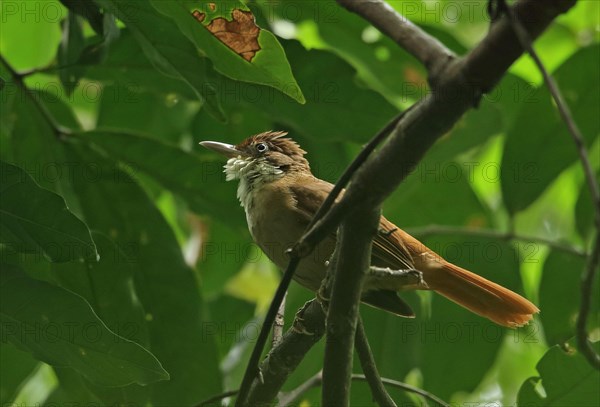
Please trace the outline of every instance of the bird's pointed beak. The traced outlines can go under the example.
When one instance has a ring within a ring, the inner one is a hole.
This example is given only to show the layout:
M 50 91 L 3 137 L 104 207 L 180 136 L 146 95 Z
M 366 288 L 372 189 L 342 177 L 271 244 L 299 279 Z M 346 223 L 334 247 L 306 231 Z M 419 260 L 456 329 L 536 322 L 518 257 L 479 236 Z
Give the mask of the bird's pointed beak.
M 225 156 L 230 158 L 232 157 L 236 157 L 242 153 L 236 149 L 235 145 L 228 144 L 219 142 L 209 141 L 203 141 L 199 143 L 199 144 L 206 148 L 221 154 Z

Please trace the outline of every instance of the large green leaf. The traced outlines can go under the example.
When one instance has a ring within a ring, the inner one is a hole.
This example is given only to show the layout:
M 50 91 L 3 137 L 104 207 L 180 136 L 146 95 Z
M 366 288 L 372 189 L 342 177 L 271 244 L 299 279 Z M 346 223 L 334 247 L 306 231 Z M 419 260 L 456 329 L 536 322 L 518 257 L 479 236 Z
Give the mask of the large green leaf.
M 100 103 L 96 129 L 103 129 L 118 130 L 133 133 L 140 133 L 175 144 L 179 144 L 183 141 L 190 141 L 187 133 L 192 121 L 199 109 L 198 103 L 190 102 L 174 93 L 160 93 L 123 86 L 119 83 L 113 86 L 108 86 L 104 88 Z
M 155 66 L 165 74 L 184 80 L 194 91 L 199 99 L 206 102 L 206 106 L 214 116 L 224 119 L 212 81 L 211 68 L 207 59 L 200 55 L 190 40 L 180 32 L 175 24 L 170 20 L 156 11 L 151 5 L 149 0 L 98 0 L 98 3 L 107 8 L 127 25 L 142 48 L 145 54 Z M 172 5 L 172 1 L 165 4 Z
M 149 348 L 159 359 L 170 375 L 170 381 L 153 384 L 149 389 L 151 402 L 156 405 L 191 405 L 221 390 L 221 385 L 216 344 L 217 338 L 204 331 L 205 324 L 203 299 L 199 294 L 198 284 L 191 269 L 185 265 L 181 250 L 172 231 L 158 210 L 130 174 L 119 169 L 118 165 L 80 141 L 74 140 L 69 146 L 69 156 L 74 162 L 93 163 L 100 167 L 102 176 L 91 182 L 83 177 L 77 177 L 74 181 L 75 188 L 82 201 L 82 207 L 86 221 L 97 231 L 109 237 L 117 247 L 131 247 L 135 249 L 125 257 L 133 270 L 135 291 L 144 309 L 149 335 Z M 129 401 L 117 388 L 111 393 L 107 390 L 98 395 L 108 404 Z M 145 396 L 141 395 L 137 402 L 145 401 Z
M 69 291 L 42 281 L 30 278 L 15 266 L 5 265 L 1 274 L 0 317 L 7 340 L 20 348 L 33 353 L 35 357 L 53 365 L 71 367 L 93 382 L 107 386 L 120 386 L 132 383 L 147 384 L 157 381 L 169 379 L 169 375 L 154 356 L 144 348 L 112 332 L 98 317 L 83 298 Z
M 213 63 L 216 70 L 225 75 L 235 80 L 260 84 L 272 87 L 301 103 L 305 101 L 302 91 L 295 80 L 283 49 L 273 34 L 261 27 L 257 39 L 260 48 L 250 62 L 247 61 L 222 42 L 203 25 L 209 24 L 216 19 L 231 21 L 234 17 L 234 12 L 243 13 L 251 13 L 243 3 L 238 1 L 212 3 L 212 8 L 195 0 L 175 0 L 168 2 L 157 0 L 151 0 L 151 4 L 162 13 L 172 18 L 179 28 Z M 195 10 L 204 13 L 204 20 L 201 24 L 191 15 Z M 243 31 L 241 26 L 239 34 L 244 37 L 250 37 L 255 34 Z
M 179 76 L 166 76 L 156 69 L 137 41 L 131 29 L 122 29 L 119 38 L 112 43 L 106 59 L 97 64 L 87 66 L 85 77 L 104 82 L 118 89 L 120 93 L 102 92 L 102 101 L 111 100 L 123 104 L 127 103 L 135 106 L 140 100 L 139 92 L 151 92 L 160 95 L 173 94 L 183 96 L 190 100 L 198 99 L 193 89 Z
M 295 130 L 305 136 L 324 141 L 334 141 L 349 140 L 360 142 L 368 140 L 396 114 L 397 110 L 378 93 L 359 86 L 355 80 L 356 71 L 342 59 L 326 51 L 313 50 L 308 51 L 296 41 L 282 41 L 286 53 L 294 68 L 294 72 L 299 84 L 306 91 L 307 101 L 305 105 L 299 106 L 284 96 L 259 85 L 226 83 L 220 85 L 228 89 L 238 89 L 235 93 L 226 93 L 223 98 L 223 104 L 250 104 L 262 111 L 268 118 Z M 355 115 L 358 110 L 362 115 Z M 310 65 L 304 61 L 311 61 Z
M 222 162 L 219 157 L 209 153 L 205 153 L 206 160 L 201 159 L 201 157 L 155 139 L 130 133 L 111 131 L 94 131 L 96 132 L 79 133 L 75 136 L 100 147 L 110 155 L 137 169 L 147 173 L 166 188 L 185 198 L 192 208 L 199 213 L 208 213 L 219 216 L 222 221 L 227 222 L 231 225 L 242 225 L 242 213 L 238 209 L 238 204 L 235 198 L 235 185 L 226 182 L 222 170 Z
M 518 405 L 523 406 L 541 407 L 546 406 L 561 406 L 594 407 L 600 405 L 600 393 L 597 388 L 600 381 L 600 372 L 592 367 L 586 359 L 578 352 L 571 348 L 569 352 L 565 352 L 560 346 L 553 346 L 546 353 L 536 366 L 541 377 L 531 377 L 524 382 L 518 394 Z M 597 341 L 594 347 L 597 353 L 600 348 Z M 543 388 L 544 394 L 539 393 L 540 384 Z
M 54 191 L 65 199 L 71 211 L 79 215 L 78 202 L 72 191 L 68 174 L 79 169 L 65 160 L 63 146 L 47 118 L 40 109 L 39 105 L 45 107 L 61 125 L 77 129 L 79 125 L 69 107 L 55 97 L 51 96 L 46 92 L 25 91 L 12 80 L 11 75 L 6 67 L 0 62 L 0 76 L 7 79 L 6 85 L 2 92 L 3 101 L 0 105 L 2 109 L 0 116 L 0 127 L 3 147 L 0 152 L 2 159 L 25 169 L 41 187 Z
M 13 165 L 0 161 L 0 177 L 2 181 L 0 188 L 0 241 L 11 246 L 16 250 L 23 252 L 39 251 L 51 261 L 62 262 L 73 260 L 96 259 L 97 255 L 96 248 L 86 225 L 72 213 L 68 209 L 63 198 L 56 194 L 42 188 L 22 169 Z
M 546 87 L 542 87 L 533 95 L 529 95 L 531 102 L 525 103 L 507 136 L 501 167 L 502 191 L 507 208 L 513 214 L 527 207 L 540 196 L 540 195 L 560 173 L 577 159 L 576 147 L 550 96 Z M 598 57 L 600 46 L 595 45 L 580 50 L 555 71 L 554 76 L 589 147 L 600 132 L 600 117 L 597 113 L 597 90 L 600 86 L 600 78 L 596 75 L 600 67 Z

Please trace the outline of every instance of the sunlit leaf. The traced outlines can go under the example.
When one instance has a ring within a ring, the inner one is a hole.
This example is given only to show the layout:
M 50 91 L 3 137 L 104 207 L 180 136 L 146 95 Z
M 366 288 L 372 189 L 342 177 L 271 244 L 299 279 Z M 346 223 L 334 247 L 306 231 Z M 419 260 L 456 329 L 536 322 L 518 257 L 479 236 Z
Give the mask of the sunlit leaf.
M 272 33 L 253 24 L 254 18 L 251 11 L 242 3 L 235 1 L 227 3 L 220 2 L 210 3 L 182 0 L 168 2 L 151 0 L 152 5 L 174 21 L 182 32 L 213 62 L 216 70 L 233 79 L 269 86 L 279 90 L 300 103 L 304 103 L 304 96 L 294 77 L 282 47 Z M 236 40 L 231 34 L 231 30 L 241 30 L 238 36 L 244 39 L 244 43 Z M 243 26 L 236 25 L 234 20 L 245 21 Z M 255 39 L 252 45 L 248 46 L 251 39 Z

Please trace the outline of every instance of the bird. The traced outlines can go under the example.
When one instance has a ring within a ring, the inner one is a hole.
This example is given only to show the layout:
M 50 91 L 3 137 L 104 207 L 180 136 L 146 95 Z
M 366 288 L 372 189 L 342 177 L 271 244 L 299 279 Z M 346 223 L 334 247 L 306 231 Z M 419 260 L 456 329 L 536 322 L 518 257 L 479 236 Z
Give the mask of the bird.
M 302 235 L 314 215 L 333 188 L 333 184 L 315 177 L 305 156 L 306 152 L 285 131 L 267 131 L 251 136 L 235 145 L 214 141 L 203 141 L 199 144 L 226 157 L 224 172 L 227 181 L 238 181 L 237 198 L 244 209 L 249 230 L 254 241 L 277 267 L 284 270 L 289 260 L 287 251 Z M 403 317 L 415 317 L 414 312 L 399 294 L 406 290 L 432 290 L 465 308 L 502 326 L 514 328 L 527 324 L 539 310 L 535 305 L 520 295 L 479 275 L 447 261 L 381 215 L 378 230 L 373 238 L 371 261 L 374 273 L 367 273 L 362 289 L 361 302 Z M 294 280 L 311 291 L 318 292 L 336 245 L 336 232 L 321 241 L 312 253 L 300 261 L 294 275 Z M 420 278 L 405 278 L 415 271 Z

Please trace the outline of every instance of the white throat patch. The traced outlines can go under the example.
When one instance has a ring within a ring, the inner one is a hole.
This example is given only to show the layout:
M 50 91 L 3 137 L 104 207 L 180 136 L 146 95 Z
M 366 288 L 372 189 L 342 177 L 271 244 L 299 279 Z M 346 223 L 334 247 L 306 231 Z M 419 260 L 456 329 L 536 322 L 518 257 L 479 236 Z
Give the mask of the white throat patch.
M 234 158 L 230 158 L 224 166 L 224 170 L 227 181 L 236 180 L 240 181 L 238 186 L 237 195 L 240 202 L 241 206 L 247 209 L 252 206 L 253 192 L 259 189 L 262 185 L 275 180 L 283 176 L 283 171 L 279 168 L 268 163 L 264 158 L 252 159 L 243 159 L 239 156 Z

